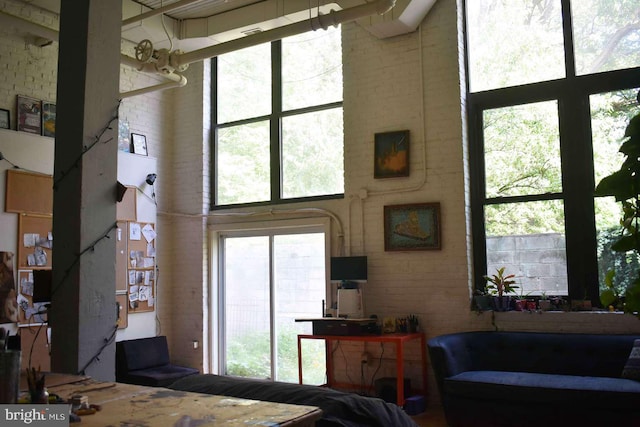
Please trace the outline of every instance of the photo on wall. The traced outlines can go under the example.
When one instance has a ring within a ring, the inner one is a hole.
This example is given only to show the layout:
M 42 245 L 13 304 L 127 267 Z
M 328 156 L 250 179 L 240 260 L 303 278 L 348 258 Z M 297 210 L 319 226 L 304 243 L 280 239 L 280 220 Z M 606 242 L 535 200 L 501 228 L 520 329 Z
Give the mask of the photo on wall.
M 409 168 L 409 130 L 392 132 L 376 133 L 374 141 L 374 179 L 384 178 L 407 177 L 410 175 Z
M 0 109 L 0 129 L 10 129 L 10 111 L 5 109 Z
M 42 131 L 42 102 L 39 100 L 21 95 L 17 95 L 17 130 L 34 134 L 41 135 Z
M 13 263 L 14 254 L 11 252 L 0 252 L 0 324 L 9 323 L 17 323 L 18 319 L 18 308 Z
M 56 119 L 56 104 L 51 102 L 43 101 L 42 104 L 42 132 L 43 136 L 51 137 L 55 137 Z
M 384 241 L 385 251 L 433 250 L 441 248 L 440 203 L 419 203 L 412 204 L 384 206 Z

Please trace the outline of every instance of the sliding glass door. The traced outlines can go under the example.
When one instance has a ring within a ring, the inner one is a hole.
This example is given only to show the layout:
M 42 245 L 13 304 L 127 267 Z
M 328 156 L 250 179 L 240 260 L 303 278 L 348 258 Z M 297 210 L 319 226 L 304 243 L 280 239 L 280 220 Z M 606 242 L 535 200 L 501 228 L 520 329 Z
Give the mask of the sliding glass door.
M 326 255 L 325 232 L 317 227 L 220 232 L 219 248 L 221 268 L 219 302 L 220 358 L 221 372 L 228 375 L 292 382 L 298 382 L 297 335 L 301 333 L 310 333 L 311 322 L 295 322 L 295 319 L 318 317 L 322 316 L 322 303 L 326 298 Z M 322 383 L 325 377 L 324 346 L 314 340 L 304 340 L 305 383 Z

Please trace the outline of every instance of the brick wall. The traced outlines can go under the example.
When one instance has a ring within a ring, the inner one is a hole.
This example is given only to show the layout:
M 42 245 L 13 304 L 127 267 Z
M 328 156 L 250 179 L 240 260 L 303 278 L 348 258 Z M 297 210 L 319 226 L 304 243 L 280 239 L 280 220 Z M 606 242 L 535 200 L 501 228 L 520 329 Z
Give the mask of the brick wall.
M 492 329 L 490 313 L 479 315 L 469 310 L 471 251 L 468 199 L 467 151 L 465 147 L 464 81 L 460 78 L 462 47 L 457 0 L 438 0 L 418 31 L 380 41 L 356 23 L 344 25 L 345 199 L 288 206 L 325 208 L 336 214 L 344 228 L 347 254 L 369 256 L 369 278 L 364 294 L 366 311 L 379 317 L 417 315 L 428 337 L 463 330 Z M 130 123 L 131 131 L 146 134 L 150 156 L 158 157 L 158 258 L 160 273 L 158 284 L 158 332 L 169 336 L 173 361 L 205 368 L 206 344 L 194 351 L 191 340 L 206 340 L 209 333 L 207 311 L 209 282 L 207 221 L 198 215 L 208 212 L 210 168 L 209 161 L 209 64 L 192 64 L 185 74 L 190 82 L 185 87 L 124 99 L 119 115 Z M 55 99 L 56 44 L 46 48 L 26 47 L 23 40 L 8 29 L 0 29 L 0 108 L 10 108 L 15 127 L 15 95 L 19 93 L 42 99 Z M 385 205 L 439 201 L 442 215 L 442 249 L 434 251 L 384 252 L 383 211 Z M 498 313 L 496 323 L 501 329 L 594 331 L 603 332 L 640 331 L 640 321 L 627 317 L 578 313 L 541 314 Z M 406 129 L 411 133 L 411 175 L 406 178 L 379 180 L 373 179 L 373 143 L 374 133 Z M 360 381 L 360 345 L 345 346 L 346 356 L 336 358 L 337 375 Z M 0 0 L 1 9 L 18 14 L 27 14 L 46 25 L 57 27 L 56 17 L 13 0 Z M 157 77 L 142 74 L 121 66 L 121 91 L 161 82 Z M 382 356 L 383 364 L 377 376 L 393 376 L 394 356 L 391 348 L 367 347 L 374 360 Z M 419 348 L 408 351 L 408 376 L 419 386 Z M 437 401 L 433 379 L 429 377 L 429 402 Z M 373 364 L 365 370 L 365 382 L 369 383 L 375 370 Z M 338 238 L 333 223 L 332 250 L 336 255 Z M 234 218 L 211 217 L 208 223 L 230 222 Z

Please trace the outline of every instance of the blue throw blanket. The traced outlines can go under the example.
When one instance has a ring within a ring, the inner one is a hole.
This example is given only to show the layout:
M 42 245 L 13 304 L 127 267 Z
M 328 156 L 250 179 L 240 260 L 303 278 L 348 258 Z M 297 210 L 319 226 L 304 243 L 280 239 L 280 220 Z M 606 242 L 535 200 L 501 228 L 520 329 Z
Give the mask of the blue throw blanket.
M 417 427 L 416 423 L 400 408 L 394 404 L 388 403 L 381 399 L 361 396 L 356 394 L 337 391 L 328 388 L 262 380 L 204 374 L 186 377 L 175 382 L 169 386 L 170 389 L 217 395 L 229 396 L 248 399 L 319 407 L 323 412 L 322 418 L 316 423 L 316 427 Z

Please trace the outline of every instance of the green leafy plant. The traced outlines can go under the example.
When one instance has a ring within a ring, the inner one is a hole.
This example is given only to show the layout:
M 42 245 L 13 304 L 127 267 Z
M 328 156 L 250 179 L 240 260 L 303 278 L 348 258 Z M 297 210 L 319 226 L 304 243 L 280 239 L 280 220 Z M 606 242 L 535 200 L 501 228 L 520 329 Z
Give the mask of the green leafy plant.
M 512 279 L 516 276 L 514 274 L 504 275 L 505 267 L 500 267 L 502 268 L 497 269 L 497 274 L 493 274 L 491 277 L 487 275 L 483 276 L 487 284 L 485 288 L 488 293 L 501 297 L 505 294 L 511 293 L 515 293 L 519 287 L 515 285 L 516 281 Z
M 615 284 L 613 280 L 617 272 L 613 269 L 607 270 L 604 280 L 605 288 L 600 294 L 600 298 L 601 302 L 604 306 L 614 310 L 623 310 L 624 306 L 619 288 Z
M 620 237 L 610 246 L 614 252 L 625 252 L 634 251 L 640 254 L 640 114 L 636 114 L 630 121 L 626 128 L 623 141 L 619 150 L 625 157 L 620 169 L 605 177 L 600 181 L 595 190 L 595 196 L 614 196 L 616 201 L 621 203 L 623 212 L 620 222 Z M 605 278 L 605 290 L 601 291 L 600 300 L 605 307 L 619 303 L 620 300 L 624 300 L 623 308 L 625 312 L 640 313 L 640 269 L 634 273 L 635 278 L 621 296 L 612 281 L 616 273 L 608 272 Z

